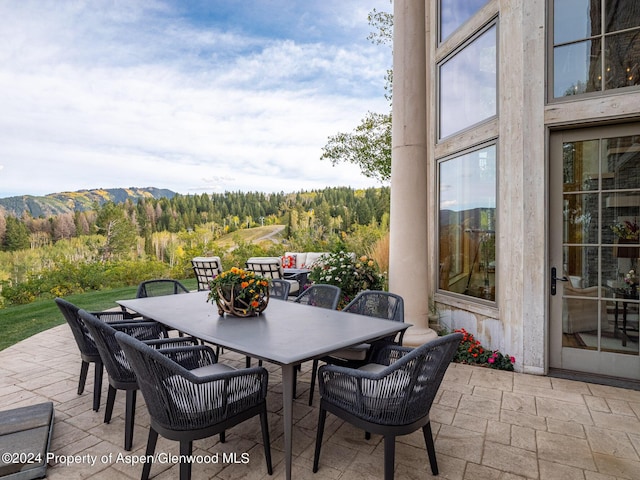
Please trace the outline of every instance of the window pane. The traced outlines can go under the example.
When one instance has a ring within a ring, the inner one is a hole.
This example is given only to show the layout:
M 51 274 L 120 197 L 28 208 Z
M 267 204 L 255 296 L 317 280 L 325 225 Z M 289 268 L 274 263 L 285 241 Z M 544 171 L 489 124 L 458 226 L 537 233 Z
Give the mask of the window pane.
M 605 39 L 605 57 L 606 61 L 605 76 L 605 89 L 613 89 L 636 85 L 640 85 L 640 29 L 624 33 L 606 36 Z
M 496 149 L 494 145 L 442 162 L 439 168 L 440 215 L 439 226 L 440 289 L 490 300 L 495 300 L 495 266 L 496 190 Z
M 554 48 L 554 97 L 562 97 L 601 90 L 601 83 L 600 40 L 592 40 Z
M 600 8 L 601 0 L 556 0 L 554 3 L 554 45 L 584 39 L 600 34 L 601 16 Z
M 443 138 L 496 115 L 497 69 L 496 26 L 494 25 L 453 57 L 440 66 L 440 125 L 439 138 Z
M 487 0 L 440 0 L 440 41 L 444 41 L 447 37 L 474 15 L 483 5 L 487 3 Z
M 606 0 L 605 4 L 606 20 L 606 33 L 613 32 L 640 26 L 640 2 L 637 0 Z
M 591 244 L 598 243 L 598 204 L 599 198 L 597 194 L 564 194 L 564 210 L 563 212 L 565 220 L 564 224 L 563 243 L 580 244 L 586 243 Z
M 608 181 L 603 185 L 603 189 L 636 189 L 640 188 L 640 136 L 627 136 L 623 137 L 615 137 L 602 140 L 602 171 L 606 174 L 602 176 Z M 640 198 L 638 196 L 637 205 L 640 206 Z
M 600 143 L 597 139 L 588 141 L 572 142 L 565 142 L 563 145 L 563 191 L 568 192 L 595 190 L 599 189 L 599 172 L 600 154 L 599 147 Z

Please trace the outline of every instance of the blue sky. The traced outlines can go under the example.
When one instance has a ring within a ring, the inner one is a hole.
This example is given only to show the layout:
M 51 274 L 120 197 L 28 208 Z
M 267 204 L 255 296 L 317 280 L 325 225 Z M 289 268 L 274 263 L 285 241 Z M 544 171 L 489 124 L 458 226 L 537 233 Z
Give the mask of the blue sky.
M 28 194 L 37 195 L 78 189 L 152 186 L 184 193 L 243 191 L 294 191 L 335 186 L 369 187 L 379 184 L 361 175 L 357 167 L 348 165 L 335 167 L 319 158 L 329 136 L 353 129 L 367 111 L 388 112 L 389 106 L 384 97 L 384 74 L 392 63 L 391 48 L 370 43 L 367 14 L 372 10 L 392 11 L 389 0 L 32 0 L 1 0 L 0 7 L 0 139 L 0 197 Z

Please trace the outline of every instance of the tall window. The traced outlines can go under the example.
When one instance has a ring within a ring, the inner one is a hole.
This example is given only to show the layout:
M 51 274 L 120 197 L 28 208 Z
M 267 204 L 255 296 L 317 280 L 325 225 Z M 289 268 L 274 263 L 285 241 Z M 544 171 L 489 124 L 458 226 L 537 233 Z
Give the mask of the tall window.
M 439 7 L 440 36 L 439 38 L 441 42 L 447 39 L 454 31 L 468 20 L 487 3 L 487 0 L 440 0 Z
M 488 300 L 495 301 L 496 241 L 496 145 L 492 144 L 462 155 L 440 161 L 439 166 L 439 250 L 440 270 L 439 289 Z
M 493 24 L 454 54 L 439 65 L 439 139 L 444 138 L 497 115 L 497 26 Z
M 636 0 L 553 0 L 553 97 L 557 98 L 640 85 L 640 2 Z

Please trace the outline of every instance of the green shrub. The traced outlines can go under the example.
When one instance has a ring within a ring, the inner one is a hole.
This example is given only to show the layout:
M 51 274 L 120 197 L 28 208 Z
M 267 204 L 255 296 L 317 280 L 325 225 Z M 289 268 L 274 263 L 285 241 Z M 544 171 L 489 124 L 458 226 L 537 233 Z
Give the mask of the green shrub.
M 385 283 L 385 277 L 379 272 L 375 261 L 364 255 L 357 258 L 346 252 L 342 251 L 325 255 L 322 260 L 322 265 L 313 266 L 308 278 L 315 283 L 334 285 L 340 287 L 342 296 L 339 308 L 343 307 L 355 297 L 362 290 L 382 290 Z

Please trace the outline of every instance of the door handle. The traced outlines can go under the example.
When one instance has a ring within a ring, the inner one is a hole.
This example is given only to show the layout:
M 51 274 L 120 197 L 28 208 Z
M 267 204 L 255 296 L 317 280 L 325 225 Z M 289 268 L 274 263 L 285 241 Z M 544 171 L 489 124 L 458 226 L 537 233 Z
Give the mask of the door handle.
M 552 267 L 551 270 L 551 288 L 550 286 L 551 291 L 551 295 L 556 295 L 557 291 L 557 281 L 567 282 L 570 280 L 565 276 L 561 277 L 563 278 L 558 278 L 557 275 L 557 271 L 556 267 Z

